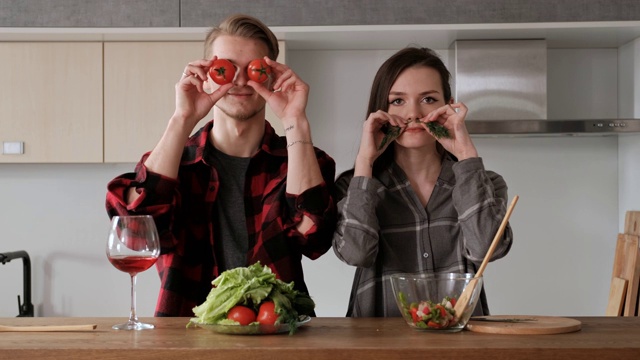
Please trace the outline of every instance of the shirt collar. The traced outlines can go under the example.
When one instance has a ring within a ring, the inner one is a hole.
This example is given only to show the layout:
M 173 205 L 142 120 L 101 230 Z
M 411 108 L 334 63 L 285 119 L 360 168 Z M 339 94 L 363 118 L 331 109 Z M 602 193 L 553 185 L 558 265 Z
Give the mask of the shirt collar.
M 395 161 L 391 161 L 387 166 L 382 169 L 377 179 L 386 186 L 391 186 L 392 182 L 392 178 L 400 179 L 405 182 L 408 179 L 405 173 Z M 443 155 L 440 173 L 438 177 L 438 181 L 443 181 L 450 184 L 455 184 L 455 178 L 453 170 L 453 164 L 457 162 L 457 160 L 453 155 L 446 151 Z
M 193 135 L 187 141 L 182 157 L 181 163 L 184 165 L 202 162 L 205 154 L 205 149 L 213 145 L 209 141 L 211 131 L 215 120 L 211 120 Z M 259 153 L 264 152 L 271 155 L 285 157 L 287 156 L 286 143 L 285 138 L 277 135 L 274 129 L 266 119 L 265 122 L 265 129 L 260 149 L 253 157 L 257 156 Z

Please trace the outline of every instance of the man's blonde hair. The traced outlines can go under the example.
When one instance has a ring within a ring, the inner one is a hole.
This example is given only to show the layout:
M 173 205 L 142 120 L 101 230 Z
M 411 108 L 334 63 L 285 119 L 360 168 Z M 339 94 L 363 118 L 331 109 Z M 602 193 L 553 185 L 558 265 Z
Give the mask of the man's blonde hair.
M 274 60 L 278 59 L 279 49 L 277 38 L 267 26 L 259 20 L 250 16 L 242 14 L 236 14 L 228 17 L 220 23 L 217 27 L 213 27 L 208 33 L 205 40 L 205 58 L 213 57 L 211 53 L 213 43 L 218 36 L 223 35 L 237 36 L 247 38 L 256 39 L 261 41 L 268 47 L 268 57 Z

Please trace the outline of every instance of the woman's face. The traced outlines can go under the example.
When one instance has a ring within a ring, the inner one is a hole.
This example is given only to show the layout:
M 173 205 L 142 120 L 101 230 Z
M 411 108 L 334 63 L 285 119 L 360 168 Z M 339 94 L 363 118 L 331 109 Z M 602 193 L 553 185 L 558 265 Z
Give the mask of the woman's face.
M 400 145 L 404 147 L 419 147 L 434 143 L 435 140 L 422 126 L 413 120 L 424 117 L 432 111 L 445 105 L 441 79 L 440 74 L 433 68 L 422 66 L 415 66 L 406 69 L 400 74 L 391 88 L 388 98 L 389 104 L 388 113 L 394 115 L 400 116 L 408 125 L 406 129 L 396 141 Z

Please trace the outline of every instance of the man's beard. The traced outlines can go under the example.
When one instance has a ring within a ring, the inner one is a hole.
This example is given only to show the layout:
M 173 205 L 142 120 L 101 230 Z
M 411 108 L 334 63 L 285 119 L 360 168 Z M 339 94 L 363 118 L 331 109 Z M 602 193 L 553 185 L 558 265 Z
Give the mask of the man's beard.
M 257 108 L 242 108 L 244 107 L 237 108 L 233 108 L 233 106 L 227 106 L 230 104 L 216 104 L 217 107 L 226 115 L 236 120 L 241 121 L 245 121 L 253 118 L 259 113 L 264 110 L 265 104 Z

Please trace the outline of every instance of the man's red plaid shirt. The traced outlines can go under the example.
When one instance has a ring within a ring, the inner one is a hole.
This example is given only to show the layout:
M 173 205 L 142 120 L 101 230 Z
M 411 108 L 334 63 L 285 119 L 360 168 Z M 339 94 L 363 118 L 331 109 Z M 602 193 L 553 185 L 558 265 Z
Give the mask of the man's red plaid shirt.
M 143 164 L 150 153 L 143 155 L 134 172 L 121 175 L 109 183 L 106 204 L 108 216 L 121 215 L 150 214 L 154 217 L 160 235 L 162 254 L 156 265 L 161 279 L 161 286 L 156 309 L 156 316 L 193 316 L 192 308 L 204 301 L 211 289 L 211 281 L 219 275 L 214 249 L 215 233 L 214 229 L 215 203 L 219 186 L 217 171 L 202 158 L 206 147 L 212 146 L 208 141 L 213 124 L 212 120 L 190 138 L 185 146 L 177 179 L 171 179 L 149 171 Z M 286 282 L 294 281 L 296 289 L 308 293 L 301 264 L 302 255 L 315 260 L 331 247 L 332 232 L 335 226 L 336 206 L 331 195 L 335 174 L 335 161 L 320 149 L 315 149 L 324 182 L 297 195 L 286 193 L 287 158 L 286 139 L 277 135 L 269 123 L 265 121 L 265 133 L 261 147 L 251 159 L 247 172 L 244 200 L 249 243 L 247 257 L 247 265 L 260 261 L 271 268 L 278 278 Z M 304 215 L 312 219 L 315 225 L 303 235 L 295 229 Z M 127 192 L 132 186 L 141 196 L 131 204 L 125 202 Z

